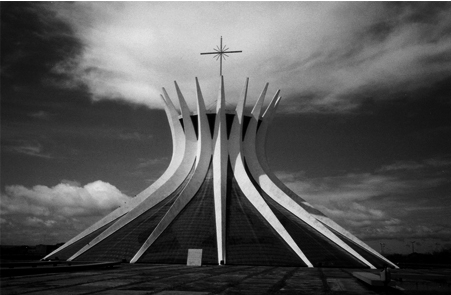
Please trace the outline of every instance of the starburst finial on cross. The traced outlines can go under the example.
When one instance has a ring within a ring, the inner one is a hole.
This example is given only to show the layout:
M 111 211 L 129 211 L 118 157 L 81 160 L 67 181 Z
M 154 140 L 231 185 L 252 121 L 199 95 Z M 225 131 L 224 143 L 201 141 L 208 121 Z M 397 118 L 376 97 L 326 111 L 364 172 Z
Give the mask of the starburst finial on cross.
M 222 42 L 222 37 L 221 35 L 220 41 L 220 45 L 213 49 L 215 50 L 214 52 L 210 52 L 200 53 L 202 55 L 214 54 L 216 58 L 216 60 L 220 59 L 220 76 L 222 76 L 222 62 L 223 58 L 225 61 L 225 57 L 228 57 L 227 53 L 240 53 L 243 51 L 228 51 L 229 47 L 228 49 L 225 45 L 223 47 Z

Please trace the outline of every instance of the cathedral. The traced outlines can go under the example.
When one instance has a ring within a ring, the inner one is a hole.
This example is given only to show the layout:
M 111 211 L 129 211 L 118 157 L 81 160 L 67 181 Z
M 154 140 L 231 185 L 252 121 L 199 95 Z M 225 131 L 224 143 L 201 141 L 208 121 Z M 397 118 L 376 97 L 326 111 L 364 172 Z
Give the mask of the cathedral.
M 172 134 L 173 150 L 171 162 L 159 179 L 128 202 L 82 232 L 45 258 L 73 261 L 109 261 L 120 260 L 132 263 L 185 264 L 190 249 L 202 249 L 202 264 L 221 265 L 257 265 L 325 267 L 371 268 L 398 267 L 290 190 L 270 171 L 266 159 L 265 148 L 268 129 L 281 98 L 278 91 L 264 109 L 267 83 L 249 114 L 245 112 L 248 89 L 248 78 L 245 82 L 239 101 L 233 111 L 225 109 L 226 98 L 223 78 L 221 74 L 215 111 L 207 112 L 201 88 L 196 77 L 196 93 L 197 110 L 190 110 L 180 89 L 175 82 L 179 110 L 174 105 L 164 87 L 161 96 Z

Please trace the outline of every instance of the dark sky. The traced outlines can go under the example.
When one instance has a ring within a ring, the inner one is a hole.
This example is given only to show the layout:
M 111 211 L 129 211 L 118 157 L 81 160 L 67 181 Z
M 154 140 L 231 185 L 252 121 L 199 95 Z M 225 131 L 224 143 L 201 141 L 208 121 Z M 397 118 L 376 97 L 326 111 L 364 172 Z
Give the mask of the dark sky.
M 270 130 L 267 151 L 270 166 L 288 186 L 333 219 L 378 250 L 380 243 L 385 243 L 385 251 L 407 253 L 415 240 L 417 251 L 427 252 L 451 246 L 451 47 L 451 6 L 448 2 L 432 3 L 214 3 L 75 3 L 1 2 L 1 244 L 30 244 L 63 242 L 145 188 L 160 176 L 169 163 L 171 154 L 171 134 L 159 99 L 160 87 L 166 87 L 171 97 L 176 98 L 172 81 L 177 80 L 190 104 L 194 106 L 195 76 L 199 78 L 208 106 L 212 106 L 217 96 L 218 66 L 215 60 L 198 54 L 216 46 L 221 35 L 230 50 L 244 50 L 224 61 L 224 72 L 229 108 L 233 106 L 246 77 L 250 77 L 250 108 L 266 82 L 270 83 L 270 94 L 280 88 L 283 98 Z

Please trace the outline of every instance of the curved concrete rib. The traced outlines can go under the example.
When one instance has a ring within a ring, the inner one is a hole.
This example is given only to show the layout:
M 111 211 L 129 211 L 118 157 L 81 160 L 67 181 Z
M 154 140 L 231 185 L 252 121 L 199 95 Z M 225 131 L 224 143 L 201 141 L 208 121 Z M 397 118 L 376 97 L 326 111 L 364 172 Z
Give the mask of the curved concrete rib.
M 100 242 L 151 208 L 167 197 L 179 187 L 186 178 L 191 170 L 196 159 L 197 147 L 197 140 L 193 125 L 190 116 L 189 110 L 184 98 L 178 87 L 177 83 L 175 82 L 176 89 L 181 107 L 184 125 L 184 130 L 175 129 L 178 133 L 183 132 L 185 140 L 185 145 L 183 159 L 179 166 L 171 177 L 162 185 L 149 196 L 131 210 L 89 243 L 68 259 L 70 261 L 75 259 Z M 163 88 L 166 102 L 170 102 L 170 99 L 165 90 Z M 177 134 L 177 138 L 183 135 L 181 134 Z
M 155 228 L 139 250 L 131 260 L 130 263 L 135 263 L 156 240 L 161 234 L 171 223 L 195 195 L 197 193 L 205 179 L 211 162 L 211 155 L 212 143 L 210 130 L 203 99 L 199 84 L 196 82 L 197 90 L 197 102 L 198 124 L 198 133 L 199 137 L 197 143 L 197 158 L 195 170 L 188 183 L 165 215 Z M 182 113 L 188 113 L 189 111 L 187 105 L 181 103 Z M 192 119 L 188 116 L 190 120 Z
M 95 223 L 67 242 L 62 246 L 46 256 L 44 259 L 48 258 L 102 227 L 127 213 L 159 188 L 172 177 L 182 162 L 185 149 L 185 136 L 180 122 L 178 118 L 179 114 L 170 99 L 166 99 L 161 95 L 165 111 L 169 124 L 172 136 L 173 150 L 171 161 L 164 173 L 151 185 L 136 196 Z M 168 96 L 164 88 L 163 88 L 166 98 Z
M 229 154 L 232 167 L 237 183 L 244 194 L 251 203 L 282 238 L 288 245 L 308 267 L 314 267 L 291 237 L 264 200 L 249 178 L 244 166 L 241 146 L 243 119 L 244 105 L 245 105 L 247 94 L 248 79 L 247 79 L 243 95 L 237 106 L 231 131 L 229 138 Z M 266 86 L 264 91 L 266 93 Z
M 226 235 L 226 204 L 227 182 L 227 162 L 228 158 L 227 149 L 227 134 L 225 108 L 225 97 L 223 76 L 221 76 L 220 82 L 219 93 L 217 102 L 215 122 L 213 138 L 213 180 L 214 200 L 215 212 L 216 234 L 217 242 L 218 264 L 226 264 L 226 253 L 225 249 Z
M 260 115 L 264 97 L 261 96 L 259 100 L 256 103 L 252 111 L 251 119 L 248 125 L 243 145 L 244 145 L 244 154 L 250 173 L 254 179 L 259 185 L 262 190 L 271 198 L 304 222 L 314 229 L 320 234 L 334 243 L 354 257 L 371 268 L 375 268 L 374 266 L 345 243 L 293 200 L 278 187 L 269 177 L 260 165 L 256 152 L 256 136 L 258 123 L 260 119 Z M 280 90 L 274 96 L 273 101 L 278 97 Z
M 179 114 L 176 109 L 169 97 L 165 89 L 163 87 L 164 96 L 161 97 L 165 103 L 164 105 L 167 116 L 170 123 L 170 128 L 174 147 L 170 164 L 167 169 L 161 177 L 154 182 L 151 186 L 140 193 L 134 198 L 138 203 L 142 201 L 153 193 L 172 177 L 182 162 L 185 149 L 185 135 L 181 124 L 179 118 Z

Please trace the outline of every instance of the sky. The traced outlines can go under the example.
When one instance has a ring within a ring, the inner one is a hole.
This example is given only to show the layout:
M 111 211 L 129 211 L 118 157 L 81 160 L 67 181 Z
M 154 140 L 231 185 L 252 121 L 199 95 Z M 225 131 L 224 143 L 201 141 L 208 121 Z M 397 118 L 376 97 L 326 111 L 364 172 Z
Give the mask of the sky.
M 445 2 L 75 2 L 1 2 L 1 187 L 0 220 L 2 245 L 53 244 L 66 241 L 153 183 L 165 171 L 172 153 L 171 135 L 160 97 L 161 87 L 165 87 L 174 102 L 176 97 L 173 81 L 177 81 L 191 108 L 195 111 L 195 76 L 199 80 L 208 109 L 213 109 L 218 94 L 219 64 L 211 55 L 199 55 L 216 47 L 221 37 L 227 48 L 243 52 L 230 55 L 223 63 L 227 105 L 232 110 L 246 79 L 250 78 L 247 112 L 268 81 L 268 100 L 280 88 L 282 99 L 268 135 L 267 154 L 269 164 L 278 177 L 300 196 L 374 248 L 385 253 L 412 253 L 412 242 L 416 251 L 426 253 L 451 248 L 451 43 L 451 3 Z

